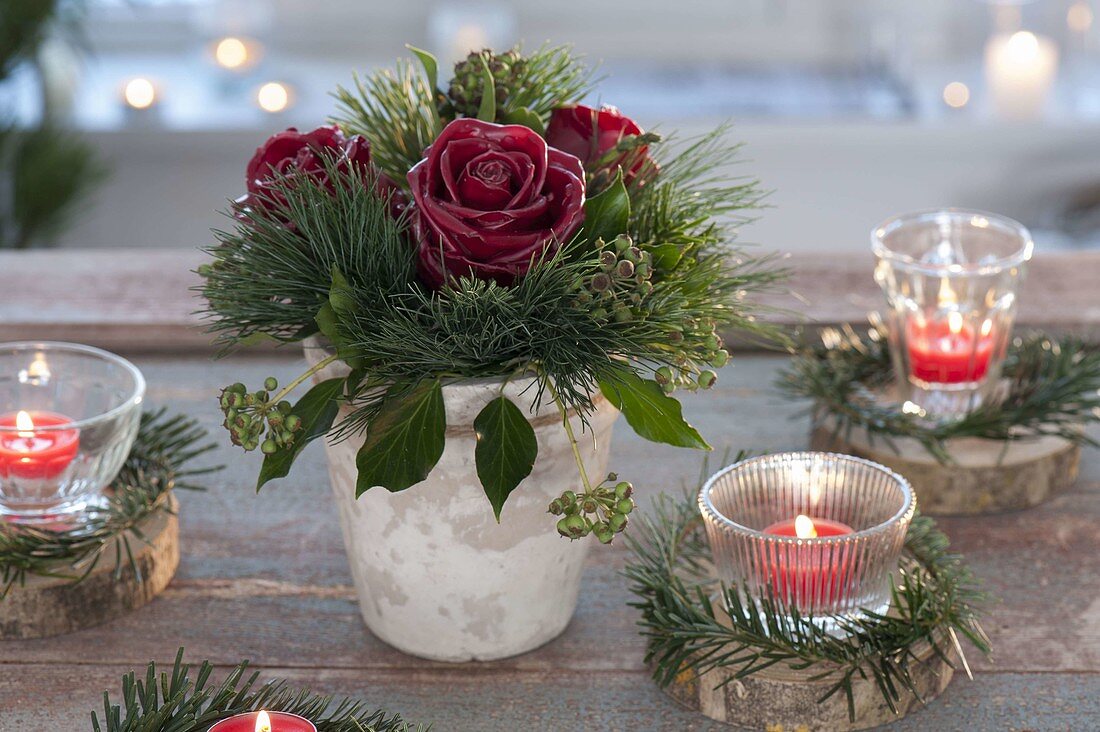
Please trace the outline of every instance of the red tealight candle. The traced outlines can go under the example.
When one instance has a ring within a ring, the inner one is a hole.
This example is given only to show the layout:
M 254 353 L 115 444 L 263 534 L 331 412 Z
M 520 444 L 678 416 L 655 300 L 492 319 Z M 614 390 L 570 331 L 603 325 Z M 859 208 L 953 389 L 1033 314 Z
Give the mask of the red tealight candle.
M 79 446 L 79 429 L 41 429 L 71 424 L 73 420 L 63 415 L 49 412 L 20 412 L 0 415 L 0 427 L 14 428 L 18 431 L 0 430 L 0 476 L 27 479 L 53 479 L 62 474 L 76 456 Z
M 239 714 L 221 721 L 212 726 L 208 732 L 317 732 L 315 725 L 304 717 L 284 712 L 273 712 L 259 711 Z
M 973 330 L 964 324 L 961 314 L 952 311 L 946 320 L 921 324 L 912 321 L 908 327 L 908 350 L 911 375 L 925 382 L 947 384 L 953 384 L 980 381 L 988 371 L 994 344 L 989 325 L 984 327 L 976 339 Z
M 838 521 L 800 515 L 795 518 L 777 522 L 765 528 L 762 533 L 778 536 L 795 537 L 805 541 L 795 543 L 785 543 L 770 548 L 771 583 L 777 599 L 805 611 L 816 610 L 828 610 L 828 606 L 836 602 L 849 581 L 850 559 L 845 548 L 812 540 L 820 538 L 854 533 L 852 527 Z

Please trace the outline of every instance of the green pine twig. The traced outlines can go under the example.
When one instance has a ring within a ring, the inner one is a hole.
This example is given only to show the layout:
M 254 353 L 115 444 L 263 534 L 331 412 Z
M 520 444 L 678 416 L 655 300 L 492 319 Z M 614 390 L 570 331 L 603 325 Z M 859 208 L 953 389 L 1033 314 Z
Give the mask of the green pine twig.
M 988 400 L 957 420 L 937 421 L 903 411 L 896 405 L 874 399 L 871 393 L 892 384 L 894 376 L 885 334 L 876 328 L 861 336 L 850 327 L 826 330 L 820 343 L 800 353 L 780 375 L 777 386 L 790 397 L 812 399 L 818 415 L 834 417 L 838 435 L 858 427 L 892 447 L 895 438 L 913 438 L 942 463 L 951 463 L 946 444 L 951 439 L 973 437 L 1006 442 L 1043 436 L 1055 436 L 1077 444 L 1098 444 L 1082 428 L 1100 418 L 1100 350 L 1074 338 L 1056 340 L 1038 333 L 1016 337 L 1009 349 L 1002 372 L 1008 387 L 994 399 Z
M 236 714 L 261 710 L 296 714 L 312 721 L 320 732 L 428 732 L 428 728 L 421 725 L 413 726 L 398 715 L 367 708 L 365 704 L 349 699 L 334 701 L 333 697 L 290 688 L 285 681 L 271 681 L 257 688 L 258 672 L 248 673 L 248 661 L 243 662 L 230 671 L 219 685 L 211 681 L 215 666 L 208 661 L 203 661 L 194 675 L 190 665 L 183 662 L 184 649 L 180 648 L 170 671 L 162 671 L 154 661 L 148 664 L 144 678 L 131 671 L 123 677 L 121 700 L 114 702 L 109 692 L 104 692 L 102 718 L 94 710 L 91 714 L 92 732 L 205 732 L 216 722 Z

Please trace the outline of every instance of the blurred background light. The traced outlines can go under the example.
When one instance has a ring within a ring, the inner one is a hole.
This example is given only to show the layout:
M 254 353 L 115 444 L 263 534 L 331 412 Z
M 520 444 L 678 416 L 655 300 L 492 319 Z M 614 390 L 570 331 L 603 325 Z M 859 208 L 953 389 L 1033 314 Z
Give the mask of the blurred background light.
M 944 87 L 943 94 L 943 100 L 948 106 L 956 109 L 966 106 L 970 99 L 970 92 L 969 88 L 964 82 L 954 81 L 949 83 Z
M 149 79 L 142 77 L 137 77 L 126 82 L 123 91 L 124 100 L 128 106 L 134 109 L 146 109 L 152 107 L 157 100 L 157 94 L 155 86 Z
M 269 82 L 262 85 L 257 91 L 256 100 L 261 109 L 270 113 L 277 113 L 285 110 L 291 105 L 291 92 L 288 86 L 279 82 Z

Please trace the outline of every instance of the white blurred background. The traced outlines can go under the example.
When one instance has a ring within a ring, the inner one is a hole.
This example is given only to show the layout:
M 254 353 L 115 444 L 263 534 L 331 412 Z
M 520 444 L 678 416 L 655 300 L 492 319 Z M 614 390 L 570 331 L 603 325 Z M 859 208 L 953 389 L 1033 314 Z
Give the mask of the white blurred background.
M 1042 0 L 1010 4 L 967 0 L 484 0 L 85 0 L 80 10 L 80 32 L 44 44 L 34 67 L 20 68 L 0 87 L 0 101 L 20 123 L 33 124 L 45 108 L 83 135 L 107 159 L 111 172 L 72 227 L 52 243 L 69 247 L 193 247 L 210 242 L 209 229 L 222 223 L 216 211 L 242 190 L 245 161 L 269 133 L 290 125 L 316 127 L 334 109 L 328 91 L 351 80 L 352 72 L 391 63 L 408 42 L 452 61 L 474 47 L 567 42 L 600 66 L 605 75 L 598 101 L 614 104 L 645 127 L 689 135 L 730 117 L 746 147 L 742 171 L 773 191 L 770 208 L 744 232 L 744 240 L 782 251 L 861 250 L 868 246 L 867 233 L 880 219 L 906 210 L 950 205 L 983 208 L 1019 218 L 1034 229 L 1039 249 L 1100 247 L 1100 23 L 1091 0 Z

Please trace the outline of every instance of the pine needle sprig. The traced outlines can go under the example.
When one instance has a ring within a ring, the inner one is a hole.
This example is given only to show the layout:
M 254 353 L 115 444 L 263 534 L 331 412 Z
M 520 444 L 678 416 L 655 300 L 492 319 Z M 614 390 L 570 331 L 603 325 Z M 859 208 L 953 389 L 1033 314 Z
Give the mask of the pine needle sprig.
M 263 336 L 281 342 L 298 341 L 317 330 L 315 317 L 329 296 L 335 268 L 373 297 L 407 288 L 413 276 L 413 250 L 403 235 L 404 221 L 390 216 L 388 199 L 376 194 L 377 174 L 354 167 L 342 172 L 331 159 L 326 161 L 329 185 L 310 180 L 277 179 L 271 184 L 272 196 L 286 202 L 244 209 L 234 204 L 226 215 L 237 223 L 231 231 L 215 231 L 217 244 L 205 250 L 214 260 L 198 269 L 205 282 L 196 288 L 208 305 L 202 313 L 224 350 Z
M 437 108 L 437 90 L 430 88 L 428 81 L 411 60 L 398 60 L 395 69 L 380 69 L 362 77 L 356 74 L 353 79 L 353 90 L 338 86 L 333 95 L 337 102 L 338 112 L 330 119 L 349 135 L 360 134 L 370 142 L 373 160 L 390 179 L 400 186 L 407 187 L 406 174 L 423 156 L 425 150 L 442 130 L 443 124 Z
M 116 576 L 128 567 L 137 572 L 131 536 L 143 541 L 136 530 L 141 522 L 156 511 L 169 510 L 168 496 L 175 488 L 203 490 L 193 479 L 219 469 L 215 467 L 189 467 L 194 460 L 216 447 L 206 441 L 206 433 L 193 419 L 183 416 L 168 416 L 164 409 L 143 413 L 138 435 L 130 454 L 110 488 L 107 509 L 95 514 L 82 526 L 62 531 L 46 530 L 24 525 L 0 524 L 0 602 L 16 585 L 22 585 L 28 576 L 53 577 L 79 582 L 105 559 L 113 543 Z
M 370 709 L 363 703 L 346 698 L 340 701 L 305 690 L 294 690 L 284 681 L 271 681 L 257 688 L 258 672 L 248 673 L 249 662 L 243 662 L 230 671 L 220 685 L 210 682 L 215 668 L 209 661 L 203 661 L 194 675 L 189 664 L 183 662 L 184 649 L 180 648 L 170 671 L 161 671 L 155 662 L 148 663 L 143 680 L 132 670 L 123 677 L 121 701 L 115 703 L 107 691 L 103 697 L 102 721 L 96 711 L 91 712 L 92 732 L 204 732 L 216 722 L 236 714 L 261 710 L 296 714 L 312 721 L 320 732 L 428 732 L 428 727 L 408 723 L 398 715 Z
M 948 553 L 948 540 L 929 517 L 915 516 L 906 538 L 905 555 L 909 559 L 899 571 L 892 592 L 891 614 L 870 613 L 860 618 L 835 618 L 844 635 L 832 635 L 807 618 L 779 607 L 773 600 L 751 601 L 740 587 L 722 587 L 722 611 L 716 610 L 711 600 L 715 588 L 706 538 L 693 494 L 679 497 L 659 496 L 650 515 L 638 517 L 626 539 L 632 555 L 624 571 L 638 600 L 630 604 L 641 611 L 640 627 L 647 640 L 646 659 L 658 684 L 665 687 L 686 671 L 701 676 L 712 669 L 731 669 L 730 680 L 744 678 L 775 665 L 811 672 L 814 680 L 831 682 L 821 701 L 841 692 L 846 696 L 850 715 L 854 719 L 853 683 L 856 678 L 872 678 L 889 707 L 896 712 L 904 694 L 917 694 L 910 669 L 922 644 L 954 666 L 956 655 L 969 673 L 957 635 L 962 635 L 982 653 L 990 653 L 990 643 L 979 623 L 980 608 L 987 600 L 958 556 Z
M 760 208 L 766 195 L 755 178 L 733 174 L 741 158 L 743 145 L 730 142 L 732 124 L 727 122 L 710 131 L 679 143 L 672 135 L 653 145 L 653 155 L 660 163 L 660 175 L 653 181 L 631 191 L 633 212 L 631 233 L 640 243 L 716 244 L 729 245 L 736 237 L 736 228 L 753 220 L 752 212 Z
M 822 342 L 802 352 L 780 376 L 776 385 L 789 396 L 812 399 L 819 416 L 828 415 L 835 419 L 838 436 L 857 427 L 866 431 L 871 440 L 880 439 L 891 448 L 898 437 L 915 439 L 944 465 L 952 461 L 945 443 L 954 438 L 972 437 L 1002 441 L 1010 441 L 1053 435 L 1076 444 L 1098 444 L 1082 427 L 1100 418 L 1100 350 L 1074 338 L 1055 340 L 1040 334 L 1028 334 L 1015 338 L 1009 348 L 1003 368 L 1005 383 L 994 399 L 987 400 L 958 420 L 936 421 L 920 415 L 903 412 L 898 406 L 875 397 L 893 382 L 893 371 L 884 331 L 874 327 L 863 336 L 847 326 L 841 330 L 829 329 L 823 333 Z
M 532 111 L 546 123 L 555 108 L 575 103 L 590 94 L 598 80 L 595 70 L 584 63 L 583 59 L 575 55 L 571 46 L 545 44 L 533 52 L 525 53 L 518 46 L 515 50 L 523 55 L 523 64 L 505 99 L 504 114 L 524 109 Z

